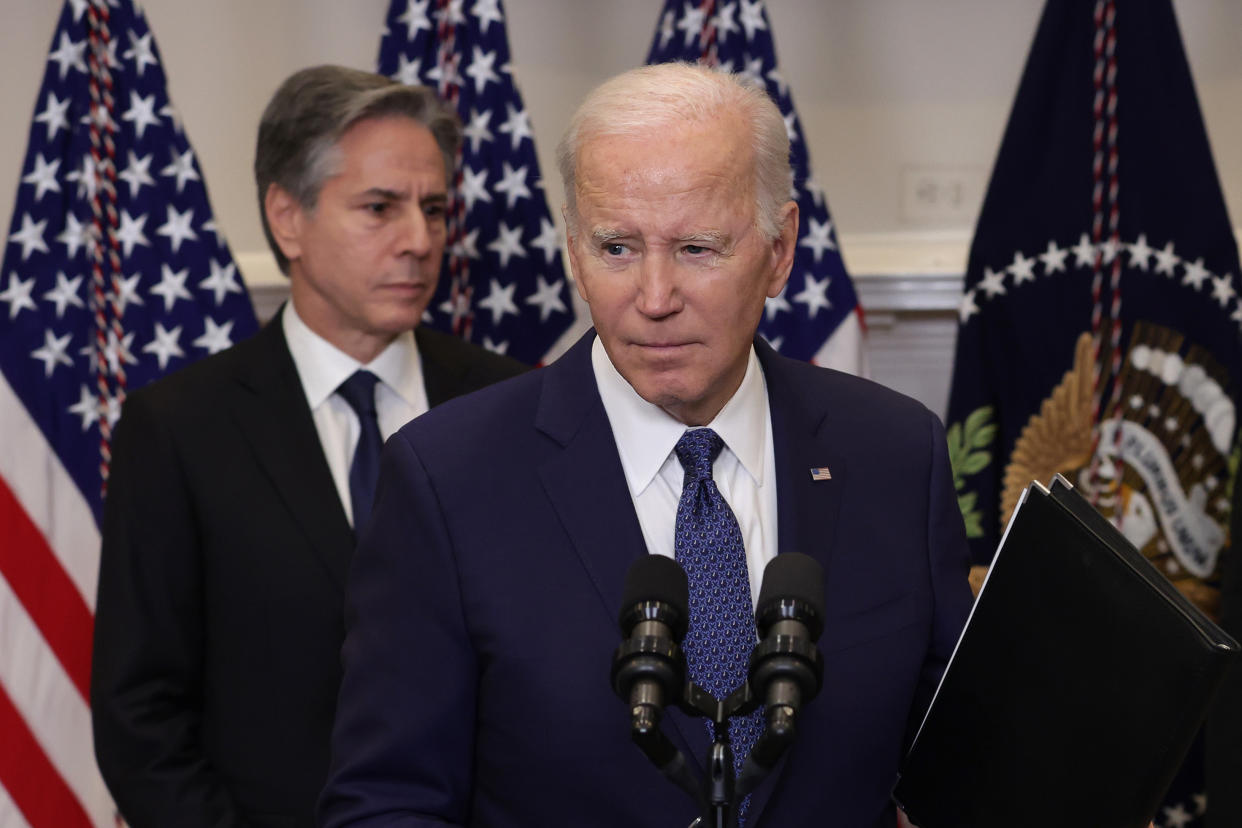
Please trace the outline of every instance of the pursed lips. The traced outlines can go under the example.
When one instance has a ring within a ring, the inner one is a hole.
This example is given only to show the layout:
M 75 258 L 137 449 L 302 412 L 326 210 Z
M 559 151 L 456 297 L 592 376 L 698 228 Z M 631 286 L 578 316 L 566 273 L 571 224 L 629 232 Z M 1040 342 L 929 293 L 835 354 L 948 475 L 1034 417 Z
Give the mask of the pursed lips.
M 427 283 L 420 281 L 415 282 L 396 282 L 384 283 L 378 286 L 381 289 L 404 291 L 410 291 L 423 290 L 428 287 Z
M 670 353 L 680 349 L 686 348 L 699 343 L 689 340 L 684 341 L 676 340 L 662 340 L 658 341 L 638 341 L 630 342 L 631 346 L 636 347 L 644 351 L 658 353 Z

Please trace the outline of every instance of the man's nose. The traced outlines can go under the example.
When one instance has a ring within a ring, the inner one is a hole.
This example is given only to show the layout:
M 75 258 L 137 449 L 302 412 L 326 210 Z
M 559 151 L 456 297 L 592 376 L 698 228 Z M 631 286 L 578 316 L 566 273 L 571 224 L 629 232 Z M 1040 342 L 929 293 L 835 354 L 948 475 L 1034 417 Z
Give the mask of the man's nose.
M 432 234 L 428 219 L 422 210 L 416 206 L 403 217 L 400 230 L 400 241 L 402 253 L 409 253 L 416 257 L 423 257 L 431 251 L 432 245 Z
M 658 255 L 644 256 L 639 267 L 638 283 L 635 303 L 637 308 L 642 314 L 651 318 L 662 318 L 678 312 L 683 304 L 676 276 L 675 265 Z

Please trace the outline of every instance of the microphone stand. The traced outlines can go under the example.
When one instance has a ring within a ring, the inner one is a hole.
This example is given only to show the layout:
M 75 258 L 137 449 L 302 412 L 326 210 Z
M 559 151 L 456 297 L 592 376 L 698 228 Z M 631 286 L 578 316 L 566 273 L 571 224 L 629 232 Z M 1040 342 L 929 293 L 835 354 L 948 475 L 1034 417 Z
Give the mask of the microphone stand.
M 794 734 L 794 714 L 785 704 L 776 705 L 768 714 L 764 729 L 739 777 L 734 770 L 734 757 L 728 733 L 728 720 L 736 715 L 747 715 L 759 706 L 759 700 L 753 693 L 749 682 L 744 683 L 724 700 L 718 700 L 691 681 L 686 681 L 683 697 L 676 703 L 687 714 L 708 719 L 713 726 L 713 740 L 707 752 L 704 777 L 699 781 L 684 756 L 659 728 L 660 716 L 658 707 L 650 704 L 639 704 L 632 707 L 631 738 L 663 775 L 689 795 L 699 808 L 701 816 L 695 824 L 699 828 L 737 828 L 741 801 L 760 784 L 792 742 Z
M 782 555 L 772 561 L 765 572 L 765 593 L 768 589 L 769 571 L 778 571 L 779 592 L 769 601 L 761 591 L 757 621 L 762 639 L 751 654 L 748 678 L 726 698 L 720 701 L 689 680 L 679 642 L 686 628 L 677 622 L 685 617 L 684 580 L 680 597 L 670 590 L 668 594 L 682 600 L 671 607 L 652 599 L 643 600 L 622 614 L 621 627 L 626 638 L 614 655 L 612 675 L 614 689 L 631 704 L 631 739 L 668 779 L 692 797 L 702 814 L 690 828 L 738 828 L 740 804 L 767 776 L 795 738 L 797 714 L 803 703 L 816 696 L 822 684 L 823 660 L 815 644 L 822 630 L 823 609 L 813 597 L 823 592 L 819 564 L 805 556 Z M 699 781 L 681 753 L 659 727 L 665 703 L 676 703 L 687 715 L 705 717 L 711 722 L 713 737 L 706 759 L 704 779 Z M 734 759 L 727 726 L 732 716 L 752 713 L 763 702 L 751 687 L 759 688 L 766 698 L 764 729 L 745 761 L 740 776 L 734 772 Z M 801 587 L 808 575 L 819 585 L 805 596 Z M 681 617 L 671 611 L 681 606 Z
M 736 784 L 733 753 L 728 731 L 728 719 L 748 705 L 753 709 L 749 684 L 745 683 L 723 701 L 718 700 L 691 681 L 687 681 L 681 706 L 687 713 L 707 718 L 712 722 L 713 740 L 709 747 L 704 766 L 706 770 L 702 785 L 700 828 L 737 828 L 739 816 L 740 798 L 736 796 Z

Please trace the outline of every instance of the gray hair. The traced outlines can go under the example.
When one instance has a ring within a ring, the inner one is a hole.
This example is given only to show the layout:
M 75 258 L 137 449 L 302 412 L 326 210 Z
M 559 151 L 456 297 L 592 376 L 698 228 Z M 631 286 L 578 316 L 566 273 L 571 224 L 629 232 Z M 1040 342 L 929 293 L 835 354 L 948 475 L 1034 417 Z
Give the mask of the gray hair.
M 557 162 L 564 183 L 567 221 L 573 232 L 578 220 L 576 197 L 576 165 L 584 142 L 597 137 L 653 135 L 662 126 L 685 121 L 704 123 L 727 110 L 740 114 L 751 127 L 757 228 L 769 240 L 776 238 L 781 231 L 780 210 L 790 199 L 793 177 L 789 159 L 790 143 L 782 115 L 767 93 L 748 77 L 684 62 L 643 66 L 609 79 L 590 93 L 575 114 L 557 147 Z
M 405 85 L 381 75 L 333 65 L 322 65 L 301 70 L 284 81 L 266 107 L 259 125 L 254 165 L 260 212 L 264 233 L 282 271 L 287 273 L 289 264 L 272 235 L 264 207 L 266 193 L 272 184 L 278 185 L 296 199 L 306 210 L 313 210 L 324 182 L 337 172 L 340 161 L 338 142 L 350 127 L 362 120 L 394 116 L 407 117 L 428 128 L 442 152 L 447 182 L 452 182 L 456 153 L 463 137 L 458 116 L 427 87 Z

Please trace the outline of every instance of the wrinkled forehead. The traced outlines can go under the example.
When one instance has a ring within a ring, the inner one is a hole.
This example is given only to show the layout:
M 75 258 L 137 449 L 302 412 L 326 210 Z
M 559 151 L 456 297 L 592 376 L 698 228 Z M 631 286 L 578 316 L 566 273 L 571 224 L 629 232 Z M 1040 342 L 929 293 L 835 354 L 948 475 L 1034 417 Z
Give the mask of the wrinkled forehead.
M 705 121 L 657 122 L 635 130 L 617 133 L 592 133 L 584 135 L 576 161 L 575 190 L 579 199 L 603 192 L 614 195 L 673 193 L 710 184 L 730 191 L 730 195 L 743 196 L 753 192 L 755 174 L 753 148 L 739 119 L 724 116 Z
M 743 152 L 733 151 L 718 135 L 706 141 L 684 140 L 684 135 L 653 145 L 649 142 L 627 138 L 600 139 L 584 153 L 575 186 L 578 204 L 578 225 L 582 239 L 602 243 L 617 238 L 671 239 L 723 244 L 741 238 L 755 221 L 754 177 Z

